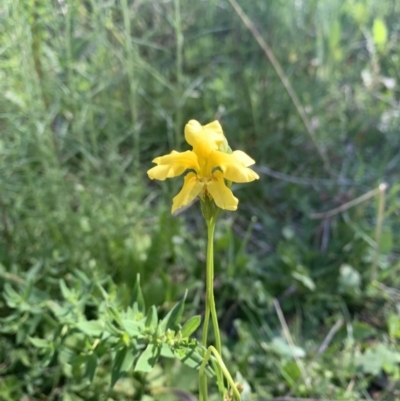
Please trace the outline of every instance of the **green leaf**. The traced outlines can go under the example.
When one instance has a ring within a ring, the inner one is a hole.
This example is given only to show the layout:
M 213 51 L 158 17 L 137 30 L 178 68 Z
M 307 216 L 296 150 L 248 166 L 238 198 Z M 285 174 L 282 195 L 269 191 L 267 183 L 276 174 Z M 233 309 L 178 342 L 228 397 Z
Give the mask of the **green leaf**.
M 86 360 L 86 370 L 85 375 L 88 379 L 89 377 L 90 382 L 93 382 L 94 377 L 97 367 L 98 359 L 96 355 L 97 354 L 92 354 L 88 356 Z
M 389 334 L 391 338 L 396 339 L 400 339 L 400 319 L 396 314 L 392 312 L 389 316 L 387 321 Z
M 38 348 L 50 348 L 52 343 L 47 340 L 38 338 L 28 337 L 29 340 L 32 344 L 33 345 Z
M 96 283 L 96 285 L 100 292 L 104 300 L 108 300 L 109 299 L 109 295 L 108 293 L 100 283 Z
M 135 366 L 134 371 L 149 372 L 153 369 L 159 358 L 161 353 L 161 345 L 157 344 L 149 344 L 144 351 L 140 356 Z
M 165 332 L 168 329 L 174 330 L 176 331 L 179 327 L 179 323 L 182 317 L 182 315 L 184 307 L 184 303 L 186 299 L 187 293 L 187 291 L 186 291 L 182 300 L 177 303 L 169 312 L 164 318 L 161 322 L 159 326 L 159 329 L 161 333 Z
M 68 362 L 75 368 L 76 367 L 80 367 L 81 365 L 86 364 L 87 360 L 87 355 L 78 355 L 74 357 Z
M 203 362 L 203 358 L 195 347 L 181 346 L 183 347 L 176 348 L 172 350 L 174 356 L 187 366 L 194 369 L 198 370 Z M 215 377 L 215 373 L 212 367 L 208 363 L 205 370 L 208 374 Z M 169 357 L 166 354 L 166 350 L 163 350 L 163 356 Z
M 283 364 L 282 364 L 280 368 L 281 372 L 288 382 L 289 385 L 291 385 L 297 381 L 301 376 L 301 372 L 296 361 L 292 360 L 290 360 Z
M 125 330 L 131 337 L 135 337 L 141 334 L 142 332 L 143 327 L 142 323 L 138 321 L 132 320 L 123 319 L 121 322 L 123 327 Z
M 22 302 L 21 297 L 13 288 L 8 282 L 4 286 L 4 297 L 9 307 L 14 308 Z
M 307 288 L 312 291 L 314 291 L 316 287 L 316 286 L 312 278 L 305 274 L 295 271 L 293 271 L 292 274 L 293 278 L 294 278 L 300 282 Z
M 162 343 L 161 350 L 161 355 L 162 357 L 171 358 L 175 358 L 175 356 L 173 352 L 169 346 L 165 343 Z
M 83 321 L 76 324 L 76 328 L 82 332 L 89 336 L 98 337 L 100 337 L 104 331 L 105 326 L 104 322 L 97 320 L 94 320 L 90 321 Z
M 361 281 L 361 276 L 359 272 L 351 266 L 347 264 L 342 264 L 340 267 L 340 274 L 339 278 L 340 290 L 347 293 L 352 294 L 356 294 L 360 291 Z
M 369 325 L 367 323 L 354 321 L 352 325 L 353 327 L 353 335 L 354 339 L 361 342 L 361 341 L 366 340 L 373 337 L 377 335 L 377 333 L 376 329 Z
M 384 230 L 381 235 L 380 246 L 380 252 L 384 254 L 387 253 L 388 253 L 392 250 L 393 246 L 393 242 L 392 231 L 388 228 Z
M 152 305 L 147 314 L 145 324 L 146 328 L 156 328 L 158 324 L 158 315 L 156 307 L 153 305 Z
M 128 371 L 132 367 L 134 360 L 135 356 L 132 348 L 124 347 L 117 352 L 113 361 L 111 376 L 111 388 L 113 388 L 118 379 L 122 376 L 122 374 Z
M 201 323 L 201 316 L 199 315 L 197 315 L 192 317 L 186 322 L 181 330 L 182 337 L 184 338 L 188 337 L 197 330 Z
M 290 347 L 288 343 L 284 338 L 280 337 L 274 337 L 271 343 L 263 345 L 263 348 L 274 351 L 274 352 L 283 357 L 290 358 L 296 357 L 301 358 L 305 357 L 306 353 L 303 349 L 297 346 Z
M 115 319 L 120 325 L 121 323 L 121 317 L 119 311 L 115 308 L 112 306 L 110 305 L 107 307 L 107 311 L 109 315 L 112 319 Z
M 384 47 L 387 41 L 388 34 L 386 26 L 384 21 L 380 18 L 375 18 L 372 29 L 374 43 L 379 50 L 383 50 Z
M 130 302 L 130 304 L 133 308 L 134 304 L 136 304 L 139 312 L 145 314 L 145 304 L 143 294 L 141 290 L 140 283 L 140 276 L 138 273 L 136 282 L 133 291 Z
M 59 286 L 62 294 L 64 298 L 64 299 L 69 300 L 72 298 L 73 298 L 73 293 L 70 291 L 65 282 L 63 279 L 60 279 L 59 282 Z
M 356 362 L 359 367 L 364 373 L 368 373 L 374 375 L 379 375 L 382 369 L 389 370 L 397 365 L 400 361 L 400 353 L 385 344 L 381 343 L 374 349 L 367 349 L 365 353 L 356 357 Z
M 359 1 L 354 4 L 349 4 L 350 11 L 356 21 L 363 27 L 368 20 L 369 13 L 368 8 L 368 6 L 361 1 Z

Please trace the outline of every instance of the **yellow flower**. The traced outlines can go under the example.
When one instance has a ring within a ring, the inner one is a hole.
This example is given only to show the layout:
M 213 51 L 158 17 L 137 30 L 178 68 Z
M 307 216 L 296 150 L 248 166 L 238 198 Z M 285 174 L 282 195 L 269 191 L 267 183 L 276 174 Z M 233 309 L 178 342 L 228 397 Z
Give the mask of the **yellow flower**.
M 237 210 L 238 200 L 227 185 L 226 181 L 241 183 L 250 182 L 260 177 L 254 171 L 248 168 L 256 162 L 242 151 L 235 151 L 231 153 L 225 153 L 229 148 L 221 126 L 217 120 L 204 126 L 194 120 L 190 120 L 185 127 L 185 139 L 192 147 L 192 151 L 179 152 L 173 151 L 168 155 L 158 157 L 152 161 L 158 165 L 148 170 L 148 178 L 162 180 L 178 176 L 187 171 L 182 189 L 173 199 L 172 214 L 178 209 L 188 204 L 198 196 L 210 196 L 219 208 L 229 210 Z

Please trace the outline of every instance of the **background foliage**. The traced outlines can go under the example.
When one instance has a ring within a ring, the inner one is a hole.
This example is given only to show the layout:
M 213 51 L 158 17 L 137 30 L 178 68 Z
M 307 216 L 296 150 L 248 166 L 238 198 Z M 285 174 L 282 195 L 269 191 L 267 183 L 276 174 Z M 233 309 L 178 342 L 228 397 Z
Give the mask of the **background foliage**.
M 145 174 L 154 156 L 185 148 L 182 132 L 185 123 L 193 118 L 206 123 L 218 117 L 233 148 L 244 150 L 256 160 L 261 179 L 243 189 L 239 184 L 233 189 L 240 200 L 239 212 L 222 215 L 216 238 L 216 293 L 228 364 L 244 378 L 246 399 L 306 398 L 352 400 L 366 399 L 393 400 L 400 398 L 400 363 L 399 217 L 399 159 L 400 3 L 393 0 L 306 0 L 240 2 L 242 7 L 280 62 L 311 123 L 314 142 L 269 60 L 228 0 L 188 1 L 2 0 L 0 12 L 0 400 L 120 400 L 185 399 L 175 388 L 195 393 L 197 372 L 171 360 L 161 361 L 151 374 L 129 372 L 109 391 L 112 373 L 110 356 L 103 355 L 91 384 L 80 362 L 71 359 L 71 349 L 78 354 L 91 348 L 79 335 L 65 348 L 60 345 L 56 310 L 73 305 L 88 322 L 99 317 L 102 289 L 125 311 L 139 272 L 146 305 L 156 305 L 161 317 L 188 291 L 184 315 L 188 317 L 203 312 L 204 246 L 205 230 L 197 204 L 179 216 L 170 216 L 171 197 L 179 189 L 180 182 L 150 183 Z M 389 183 L 380 244 L 376 245 L 378 199 L 377 195 L 328 219 L 312 219 L 312 212 L 329 210 L 371 190 L 384 181 Z

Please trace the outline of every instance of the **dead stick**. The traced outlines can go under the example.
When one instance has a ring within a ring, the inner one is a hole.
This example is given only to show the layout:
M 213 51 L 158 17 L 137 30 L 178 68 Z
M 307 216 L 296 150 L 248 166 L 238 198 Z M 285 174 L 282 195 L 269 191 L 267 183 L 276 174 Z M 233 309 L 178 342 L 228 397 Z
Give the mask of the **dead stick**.
M 338 207 L 326 212 L 316 213 L 312 213 L 310 216 L 311 219 L 322 219 L 331 217 L 335 215 L 343 212 L 369 199 L 379 194 L 387 188 L 387 184 L 382 182 L 379 187 L 369 191 L 361 196 L 350 201 Z

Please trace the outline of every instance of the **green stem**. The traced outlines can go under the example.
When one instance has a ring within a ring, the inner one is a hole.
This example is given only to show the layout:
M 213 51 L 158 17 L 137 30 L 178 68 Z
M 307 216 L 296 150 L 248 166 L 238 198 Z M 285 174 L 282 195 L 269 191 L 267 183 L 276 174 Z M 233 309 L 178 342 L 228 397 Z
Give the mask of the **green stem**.
M 240 401 L 241 397 L 237 387 L 234 382 L 219 353 L 212 345 L 207 350 L 206 354 L 200 367 L 199 373 L 200 379 L 201 384 L 203 379 L 206 375 L 205 370 L 206 365 L 212 353 L 218 365 L 230 386 L 234 396 L 235 400 Z M 203 393 L 203 397 L 206 393 Z M 208 389 L 204 389 L 205 391 Z
M 385 192 L 387 188 L 387 183 L 381 183 L 378 188 L 379 190 L 378 213 L 377 218 L 376 229 L 376 233 L 375 237 L 376 241 L 375 253 L 374 260 L 372 265 L 371 274 L 371 281 L 375 280 L 376 278 L 379 260 L 380 255 L 381 243 L 382 228 L 384 219 L 385 203 Z
M 206 349 L 207 345 L 207 340 L 209 323 L 210 311 L 209 304 L 206 298 L 205 314 L 204 317 L 204 321 L 202 337 L 202 344 Z
M 177 86 L 176 91 L 177 107 L 177 111 L 175 123 L 175 148 L 179 151 L 182 134 L 181 136 L 181 131 L 183 123 L 182 104 L 182 91 L 183 69 L 183 45 L 184 39 L 182 31 L 181 18 L 180 0 L 174 0 L 174 6 L 175 10 L 174 19 L 174 24 L 176 40 L 176 68 Z
M 202 345 L 207 348 L 207 339 L 209 319 L 209 315 L 211 315 L 213 325 L 216 349 L 220 355 L 221 353 L 221 339 L 215 303 L 214 294 L 214 256 L 213 241 L 216 222 L 216 216 L 207 220 L 208 243 L 207 246 L 206 273 L 206 297 L 205 320 L 203 328 Z
M 208 401 L 208 393 L 207 380 L 207 376 L 206 374 L 200 375 L 199 373 L 199 401 Z
M 121 0 L 125 34 L 126 70 L 128 80 L 129 94 L 129 102 L 132 125 L 133 125 L 134 163 L 137 170 L 140 165 L 140 134 L 138 124 L 137 93 L 137 84 L 138 80 L 137 76 L 137 72 L 135 64 L 135 59 L 138 59 L 138 55 L 132 43 L 131 36 L 131 24 L 129 12 L 128 0 Z

